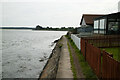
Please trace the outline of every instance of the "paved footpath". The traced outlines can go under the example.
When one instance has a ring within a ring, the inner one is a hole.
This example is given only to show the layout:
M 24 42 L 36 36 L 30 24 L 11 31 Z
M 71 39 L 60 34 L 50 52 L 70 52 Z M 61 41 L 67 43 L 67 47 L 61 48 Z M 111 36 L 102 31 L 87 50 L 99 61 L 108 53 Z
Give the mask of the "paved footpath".
M 65 36 L 64 37 L 63 35 L 62 40 L 63 45 L 61 51 L 62 49 L 61 54 L 61 55 L 58 68 L 57 74 L 56 78 L 73 78 L 73 74 L 71 68 L 70 58 L 67 44 L 67 40 Z

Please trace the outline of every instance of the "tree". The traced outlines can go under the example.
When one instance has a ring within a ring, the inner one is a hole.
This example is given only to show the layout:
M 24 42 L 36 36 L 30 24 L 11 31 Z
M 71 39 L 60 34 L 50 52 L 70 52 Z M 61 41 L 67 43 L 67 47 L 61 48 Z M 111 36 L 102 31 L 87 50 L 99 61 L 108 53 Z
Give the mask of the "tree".
M 36 30 L 40 30 L 43 29 L 42 26 L 37 25 L 36 28 Z
M 48 30 L 49 30 L 49 27 L 45 28 Z

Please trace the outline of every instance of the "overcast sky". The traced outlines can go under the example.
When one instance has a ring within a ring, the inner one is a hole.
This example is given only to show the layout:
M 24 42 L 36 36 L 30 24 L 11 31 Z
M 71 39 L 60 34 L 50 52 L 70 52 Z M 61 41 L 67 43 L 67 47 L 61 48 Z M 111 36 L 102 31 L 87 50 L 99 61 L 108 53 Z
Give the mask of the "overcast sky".
M 83 13 L 84 14 L 107 14 L 115 12 L 119 11 L 118 10 L 118 1 L 120 1 L 120 0 L 2 0 L 1 4 L 2 14 L 2 26 L 32 26 L 34 27 L 39 24 L 40 25 L 44 27 L 48 26 L 51 27 L 71 27 L 71 26 L 75 27 L 79 27 L 80 26 L 79 24 Z

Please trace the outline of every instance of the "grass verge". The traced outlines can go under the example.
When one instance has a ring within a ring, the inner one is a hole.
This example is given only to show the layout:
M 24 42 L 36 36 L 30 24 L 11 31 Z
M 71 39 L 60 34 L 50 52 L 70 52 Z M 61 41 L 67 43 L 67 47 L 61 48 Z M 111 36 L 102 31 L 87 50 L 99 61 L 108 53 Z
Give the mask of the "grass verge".
M 85 77 L 86 77 L 86 79 L 94 78 L 94 79 L 97 79 L 96 75 L 94 73 L 88 64 L 85 60 L 84 56 L 82 55 L 81 51 L 76 46 L 70 37 L 66 35 L 67 38 L 68 38 L 69 41 L 72 46 L 74 48 L 75 52 L 78 57 L 79 60 L 79 62 L 82 69 L 82 71 Z M 75 65 L 73 64 L 73 58 L 71 62 L 73 67 Z M 69 44 L 68 46 L 70 50 Z M 72 56 L 72 55 L 69 55 Z M 70 53 L 71 54 L 71 53 Z M 72 58 L 72 57 L 71 58 Z M 74 74 L 74 73 L 73 73 Z
M 70 48 L 69 43 L 67 43 L 69 52 L 70 53 L 70 57 L 71 67 L 73 74 L 74 79 L 76 79 L 77 78 L 76 71 L 73 60 L 72 54 Z
M 118 61 L 120 61 L 120 47 L 116 47 L 114 48 L 100 48 L 102 49 L 111 54 L 112 54 L 114 59 Z

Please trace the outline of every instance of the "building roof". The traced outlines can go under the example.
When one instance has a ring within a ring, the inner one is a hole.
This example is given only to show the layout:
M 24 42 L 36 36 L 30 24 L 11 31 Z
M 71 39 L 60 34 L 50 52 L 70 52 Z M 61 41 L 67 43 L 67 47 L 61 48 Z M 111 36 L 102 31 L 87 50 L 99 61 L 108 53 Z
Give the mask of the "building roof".
M 83 14 L 80 24 L 81 26 L 83 19 L 84 18 L 86 25 L 93 25 L 94 21 L 95 18 L 100 17 L 105 15 L 93 14 Z
M 99 17 L 98 17 L 93 20 L 96 20 L 101 19 L 106 17 L 107 18 L 115 18 L 119 19 L 120 13 L 120 12 L 116 12 L 118 13 L 113 13 L 109 14 Z

